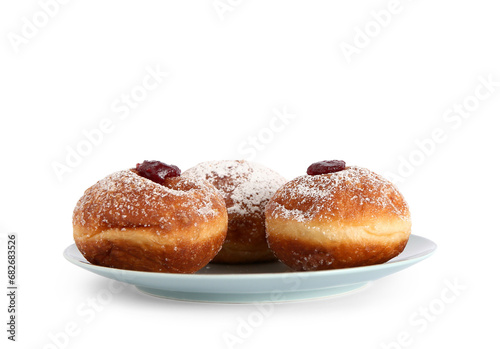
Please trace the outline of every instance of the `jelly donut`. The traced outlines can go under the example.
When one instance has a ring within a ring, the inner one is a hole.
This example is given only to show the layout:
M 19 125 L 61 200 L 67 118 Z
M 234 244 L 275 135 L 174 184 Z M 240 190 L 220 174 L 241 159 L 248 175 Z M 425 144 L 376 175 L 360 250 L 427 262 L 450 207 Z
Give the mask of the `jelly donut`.
M 332 160 L 316 163 L 310 166 L 306 175 L 293 179 L 280 188 L 270 200 L 265 210 L 268 243 L 278 259 L 294 270 L 321 270 L 371 265 L 386 262 L 403 251 L 411 232 L 411 222 L 409 208 L 402 195 L 392 183 L 367 169 L 355 166 L 345 167 L 345 162 Z
M 218 188 L 224 198 L 228 213 L 228 230 L 225 242 L 221 250 L 212 262 L 225 263 L 249 263 L 276 260 L 266 241 L 264 209 L 268 201 L 278 188 L 286 182 L 284 178 L 272 170 L 259 164 L 242 160 L 227 160 L 225 161 L 214 161 L 204 162 L 184 172 L 183 176 L 194 178 L 200 178 L 205 179 Z
M 74 241 L 79 250 L 90 263 L 102 266 L 141 271 L 184 273 L 192 273 L 202 268 L 218 253 L 225 239 L 227 228 L 227 213 L 223 199 L 218 190 L 211 184 L 203 180 L 180 176 L 180 171 L 177 167 L 156 161 L 145 161 L 134 169 L 119 171 L 104 178 L 86 190 L 74 209 L 73 218 Z

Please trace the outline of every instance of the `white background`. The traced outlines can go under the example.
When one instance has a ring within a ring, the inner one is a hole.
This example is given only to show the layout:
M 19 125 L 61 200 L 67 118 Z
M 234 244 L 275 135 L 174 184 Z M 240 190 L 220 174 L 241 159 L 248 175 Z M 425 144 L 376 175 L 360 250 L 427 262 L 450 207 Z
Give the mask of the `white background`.
M 237 335 L 238 325 L 257 311 L 255 305 L 224 305 L 178 302 L 145 296 L 128 286 L 87 318 L 77 312 L 108 287 L 108 280 L 71 265 L 62 256 L 63 249 L 72 243 L 71 215 L 74 205 L 85 189 L 111 172 L 130 167 L 145 159 L 156 159 L 175 164 L 184 170 L 204 160 L 244 158 L 247 154 L 249 137 L 261 137 L 261 148 L 254 159 L 291 178 L 303 174 L 310 162 L 339 158 L 381 173 L 399 175 L 398 185 L 412 208 L 413 232 L 437 242 L 438 250 L 433 257 L 408 269 L 378 281 L 360 293 L 328 300 L 274 305 L 272 313 L 235 348 L 398 348 L 489 347 L 498 341 L 497 325 L 485 315 L 500 311 L 498 296 L 498 169 L 500 90 L 499 8 L 491 1 L 401 1 L 398 6 L 386 1 L 221 1 L 227 11 L 219 14 L 211 1 L 73 1 L 43 10 L 38 1 L 3 1 L 0 7 L 0 85 L 1 211 L 2 254 L 1 283 L 6 285 L 5 234 L 16 231 L 19 242 L 18 343 L 10 343 L 2 325 L 1 346 L 10 348 L 183 347 L 226 348 L 225 334 Z M 115 109 L 122 94 L 139 93 L 148 68 L 170 72 L 123 120 Z M 86 139 L 83 132 L 98 128 L 103 119 L 111 120 L 111 129 L 58 179 L 53 167 L 55 163 L 65 164 L 67 155 Z M 276 111 L 285 110 L 294 117 L 278 131 L 268 131 Z M 445 304 L 440 300 L 451 282 L 461 285 L 457 296 Z M 465 103 L 471 111 L 463 122 L 448 109 Z M 419 327 L 413 323 L 419 311 L 431 307 L 432 318 Z M 7 322 L 7 298 L 1 297 L 0 322 Z M 77 325 L 77 334 L 63 341 L 67 324 Z M 345 55 L 341 47 L 358 44 L 355 54 Z M 479 79 L 493 80 L 490 95 Z M 403 333 L 408 333 L 402 343 L 389 345 Z M 440 143 L 425 141 L 438 132 Z M 427 146 L 426 155 L 419 149 L 418 142 Z M 376 24 L 374 10 L 384 25 Z M 59 337 L 59 345 L 49 338 Z

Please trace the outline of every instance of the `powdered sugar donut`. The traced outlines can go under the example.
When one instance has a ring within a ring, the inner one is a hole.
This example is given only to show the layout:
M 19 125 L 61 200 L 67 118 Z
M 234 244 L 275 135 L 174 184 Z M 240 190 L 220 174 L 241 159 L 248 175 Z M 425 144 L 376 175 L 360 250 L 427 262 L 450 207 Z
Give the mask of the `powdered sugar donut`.
M 203 180 L 179 176 L 165 177 L 166 169 L 160 169 L 158 178 L 154 177 L 158 173 L 149 173 L 152 179 L 144 177 L 135 169 L 116 172 L 104 178 L 88 189 L 76 205 L 73 215 L 74 238 L 78 248 L 90 263 L 103 266 L 132 270 L 183 273 L 191 273 L 203 268 L 220 250 L 226 235 L 227 225 L 227 214 L 222 196 L 214 186 Z
M 409 208 L 403 197 L 392 183 L 378 175 L 364 168 L 353 166 L 344 168 L 345 163 L 340 165 L 334 161 L 312 165 L 307 172 L 313 174 L 299 177 L 287 183 L 279 189 L 269 202 L 266 209 L 266 221 L 269 246 L 283 263 L 296 270 L 316 270 L 352 267 L 382 263 L 396 256 L 404 249 L 411 231 L 411 222 Z
M 194 178 L 202 178 L 213 184 L 220 192 L 224 198 L 228 213 L 228 230 L 226 240 L 219 254 L 214 258 L 213 262 L 226 263 L 247 263 L 274 260 L 275 258 L 268 246 L 265 235 L 265 221 L 264 210 L 268 201 L 279 187 L 287 181 L 275 171 L 259 164 L 242 160 L 227 160 L 225 161 L 215 161 L 203 162 L 184 172 L 183 176 Z

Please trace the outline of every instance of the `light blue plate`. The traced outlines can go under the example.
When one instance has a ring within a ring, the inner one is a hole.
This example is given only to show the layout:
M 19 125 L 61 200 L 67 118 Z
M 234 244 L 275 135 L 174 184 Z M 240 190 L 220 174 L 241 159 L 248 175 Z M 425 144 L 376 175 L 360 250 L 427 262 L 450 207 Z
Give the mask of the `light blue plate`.
M 93 265 L 87 262 L 74 244 L 69 246 L 64 252 L 65 258 L 73 264 L 105 277 L 135 285 L 139 290 L 152 295 L 173 299 L 195 301 L 233 303 L 268 302 L 280 302 L 312 299 L 336 295 L 358 289 L 370 282 L 404 269 L 432 255 L 436 248 L 436 244 L 428 239 L 412 234 L 404 251 L 399 255 L 386 263 L 377 265 L 333 270 L 301 272 L 294 272 L 280 262 L 238 265 L 209 264 L 195 274 L 183 274 L 144 272 L 117 269 Z

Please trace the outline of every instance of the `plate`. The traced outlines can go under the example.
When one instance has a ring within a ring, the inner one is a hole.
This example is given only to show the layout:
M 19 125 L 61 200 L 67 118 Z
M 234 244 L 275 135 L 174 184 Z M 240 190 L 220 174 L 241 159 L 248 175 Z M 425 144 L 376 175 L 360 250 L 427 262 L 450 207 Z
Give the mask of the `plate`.
M 102 276 L 134 285 L 141 291 L 151 295 L 179 300 L 229 303 L 280 302 L 304 300 L 332 296 L 341 294 L 362 288 L 370 282 L 404 269 L 429 257 L 436 249 L 436 244 L 428 239 L 412 234 L 403 252 L 398 256 L 383 264 L 368 266 L 331 270 L 299 272 L 293 271 L 280 262 L 237 265 L 210 264 L 194 274 L 184 274 L 145 272 L 117 269 L 93 265 L 87 262 L 74 244 L 65 249 L 64 256 L 70 262 L 80 267 Z

